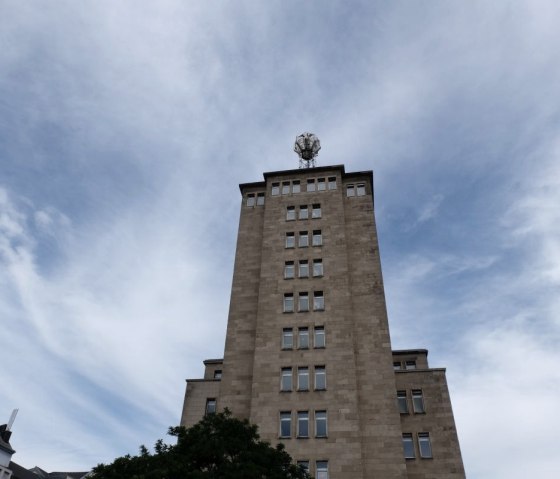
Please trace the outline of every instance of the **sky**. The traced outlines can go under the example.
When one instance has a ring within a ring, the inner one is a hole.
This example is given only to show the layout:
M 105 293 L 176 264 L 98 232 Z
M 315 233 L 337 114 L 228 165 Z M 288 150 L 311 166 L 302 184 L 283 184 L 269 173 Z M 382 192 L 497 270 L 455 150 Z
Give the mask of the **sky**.
M 7 421 L 13 408 L 19 408 L 12 435 L 15 462 L 48 470 L 85 470 L 166 437 L 167 427 L 179 423 L 186 379 L 203 376 L 203 359 L 223 356 L 240 202 L 238 183 L 261 181 L 262 172 L 296 168 L 298 159 L 292 150 L 295 136 L 309 130 L 322 140 L 318 165 L 345 164 L 347 171 L 374 170 L 375 206 L 393 349 L 428 348 L 431 367 L 445 367 L 467 476 L 471 479 L 520 479 L 557 476 L 560 380 L 560 58 L 560 3 L 554 0 L 508 1 L 228 1 L 0 0 L 0 422 Z

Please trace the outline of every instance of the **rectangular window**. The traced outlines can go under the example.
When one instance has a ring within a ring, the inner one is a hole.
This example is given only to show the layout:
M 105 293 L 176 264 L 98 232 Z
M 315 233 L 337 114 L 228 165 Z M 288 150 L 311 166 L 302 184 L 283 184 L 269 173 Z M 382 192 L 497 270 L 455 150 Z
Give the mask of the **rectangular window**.
M 289 313 L 294 312 L 294 301 L 293 294 L 291 293 L 284 294 L 283 310 L 285 313 Z
M 205 414 L 212 414 L 216 413 L 216 399 L 214 398 L 208 398 L 206 402 Z
M 405 369 L 408 370 L 415 370 L 416 368 L 416 361 L 412 360 L 410 360 L 405 362 Z
M 284 271 L 284 278 L 287 279 L 293 279 L 295 274 L 295 266 L 293 261 L 287 261 L 285 262 Z
M 292 349 L 293 347 L 293 332 L 292 328 L 284 328 L 282 332 L 282 349 Z
M 408 433 L 403 433 L 402 438 L 403 449 L 404 453 L 404 457 L 407 459 L 414 459 L 415 457 L 415 453 L 412 434 Z
M 280 187 L 279 183 L 272 183 L 271 195 L 274 196 L 276 196 L 280 194 Z
M 301 349 L 308 349 L 309 347 L 309 331 L 307 327 L 303 328 L 299 328 L 298 335 L 298 348 Z
M 401 390 L 403 391 L 397 391 L 397 400 L 399 412 L 401 414 L 408 414 L 408 410 L 407 395 L 405 390 Z
M 321 205 L 319 204 L 313 204 L 312 207 L 312 218 L 316 219 L 317 218 L 321 218 L 322 214 L 321 209 Z
M 297 466 L 304 471 L 309 474 L 309 461 L 307 460 L 298 460 L 297 462 Z
M 298 411 L 297 437 L 305 437 L 303 438 L 309 437 L 309 415 L 308 411 Z
M 312 192 L 316 191 L 315 182 L 315 180 L 313 179 L 308 179 L 307 182 L 307 192 Z
M 321 230 L 315 230 L 313 231 L 313 235 L 312 242 L 313 246 L 321 246 L 322 244 L 322 235 Z
M 294 248 L 295 246 L 295 233 L 293 232 L 288 232 L 286 233 L 285 242 L 285 248 Z
M 214 373 L 214 379 L 221 379 L 222 377 L 222 370 L 215 370 Z
M 329 177 L 328 180 L 328 189 L 331 190 L 335 190 L 336 188 L 336 177 Z
M 313 262 L 313 276 L 315 277 L 319 277 L 323 276 L 323 266 L 322 259 L 314 259 Z
M 247 195 L 246 206 L 251 207 L 253 207 L 255 204 L 255 195 L 253 194 L 249 194 Z
M 327 411 L 315 411 L 315 437 L 327 437 Z
M 299 276 L 300 278 L 304 278 L 309 276 L 309 267 L 308 260 L 300 260 L 299 263 Z
M 393 369 L 396 370 L 400 370 L 401 368 L 401 363 L 399 362 L 393 362 Z
M 346 186 L 346 193 L 347 197 L 354 197 L 355 195 L 354 185 L 350 184 Z
M 326 370 L 324 366 L 315 366 L 314 370 L 315 374 L 314 381 L 315 390 L 325 390 L 326 388 Z
M 290 182 L 288 181 L 284 181 L 286 182 L 282 182 L 282 195 L 286 195 L 290 193 Z
M 309 243 L 309 236 L 307 231 L 300 231 L 299 233 L 299 237 L 298 246 L 301 247 L 308 247 Z
M 329 479 L 328 466 L 328 461 L 316 461 L 316 479 Z
M 298 367 L 298 391 L 308 391 L 309 389 L 309 372 L 308 367 Z
M 288 206 L 286 210 L 286 220 L 288 221 L 295 220 L 296 218 L 296 214 L 295 207 L 293 206 Z
M 290 367 L 288 368 L 282 368 L 281 373 L 281 391 L 292 391 L 292 368 Z
M 265 194 L 263 193 L 258 193 L 257 196 L 257 206 L 261 206 L 264 205 L 265 201 Z
M 425 413 L 424 403 L 422 390 L 412 390 L 412 400 L 414 413 L 420 414 Z
M 298 312 L 304 312 L 309 311 L 309 296 L 307 292 L 300 292 L 302 293 L 299 293 Z
M 420 456 L 422 458 L 432 458 L 432 451 L 429 433 L 418 433 L 418 441 Z
M 317 190 L 320 191 L 325 191 L 326 189 L 326 185 L 325 178 L 321 178 L 317 179 Z
M 308 219 L 308 207 L 305 205 L 301 205 L 299 208 L 299 219 Z
M 300 193 L 301 189 L 300 185 L 300 181 L 298 180 L 294 180 L 292 183 L 292 193 Z
M 280 413 L 280 437 L 285 438 L 290 438 L 291 436 L 291 412 L 287 411 L 285 411 Z
M 318 291 L 314 292 L 314 300 L 313 309 L 316 311 L 321 311 L 325 309 L 324 299 L 323 292 L 321 291 Z
M 357 196 L 365 196 L 366 192 L 365 188 L 365 184 L 357 184 L 356 190 L 357 194 Z
M 323 326 L 316 326 L 314 329 L 314 347 L 317 348 L 324 348 L 326 343 L 325 340 L 325 330 Z

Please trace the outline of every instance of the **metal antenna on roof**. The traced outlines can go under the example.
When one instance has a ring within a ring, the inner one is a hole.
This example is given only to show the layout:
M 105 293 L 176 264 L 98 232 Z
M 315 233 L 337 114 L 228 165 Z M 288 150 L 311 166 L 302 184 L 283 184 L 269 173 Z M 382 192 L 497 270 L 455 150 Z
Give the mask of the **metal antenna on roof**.
M 16 417 L 19 410 L 17 408 L 13 410 L 9 420 L 7 424 L 7 426 L 6 430 L 9 431 L 10 431 L 12 425 Z
M 321 148 L 319 139 L 312 133 L 306 132 L 296 137 L 294 146 L 294 150 L 298 155 L 300 159 L 300 163 L 299 168 L 305 168 L 316 167 L 315 158 Z

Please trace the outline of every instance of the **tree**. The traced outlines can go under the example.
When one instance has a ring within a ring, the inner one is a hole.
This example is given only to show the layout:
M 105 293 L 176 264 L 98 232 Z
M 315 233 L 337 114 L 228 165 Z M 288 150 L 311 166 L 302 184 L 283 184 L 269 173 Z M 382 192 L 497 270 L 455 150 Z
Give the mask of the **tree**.
M 272 447 L 269 443 L 260 441 L 256 426 L 251 424 L 246 420 L 237 420 L 226 408 L 224 412 L 206 415 L 200 422 L 190 428 L 174 427 L 169 428 L 169 434 L 177 438 L 177 444 L 165 444 L 160 438 L 155 445 L 155 453 L 151 453 L 142 445 L 138 456 L 127 455 L 116 459 L 113 463 L 108 465 L 100 464 L 93 469 L 93 479 L 309 479 L 310 477 L 301 467 L 294 465 L 291 458 L 282 444 Z

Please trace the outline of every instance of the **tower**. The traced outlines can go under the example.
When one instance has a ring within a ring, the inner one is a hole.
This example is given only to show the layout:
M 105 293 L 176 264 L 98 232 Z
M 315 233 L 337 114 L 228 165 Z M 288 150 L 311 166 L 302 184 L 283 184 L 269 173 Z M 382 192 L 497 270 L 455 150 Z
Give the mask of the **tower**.
M 227 407 L 236 415 L 257 424 L 261 438 L 273 443 L 283 442 L 290 455 L 319 479 L 465 478 L 444 370 L 428 368 L 426 350 L 391 351 L 390 339 L 374 213 L 372 171 L 347 173 L 343 165 L 314 167 L 314 160 L 321 146 L 313 134 L 299 135 L 294 148 L 300 158 L 300 169 L 264 173 L 264 181 L 240 184 L 242 200 L 224 358 L 205 361 L 205 379 L 188 380 L 181 424 L 191 426 L 205 414 Z

